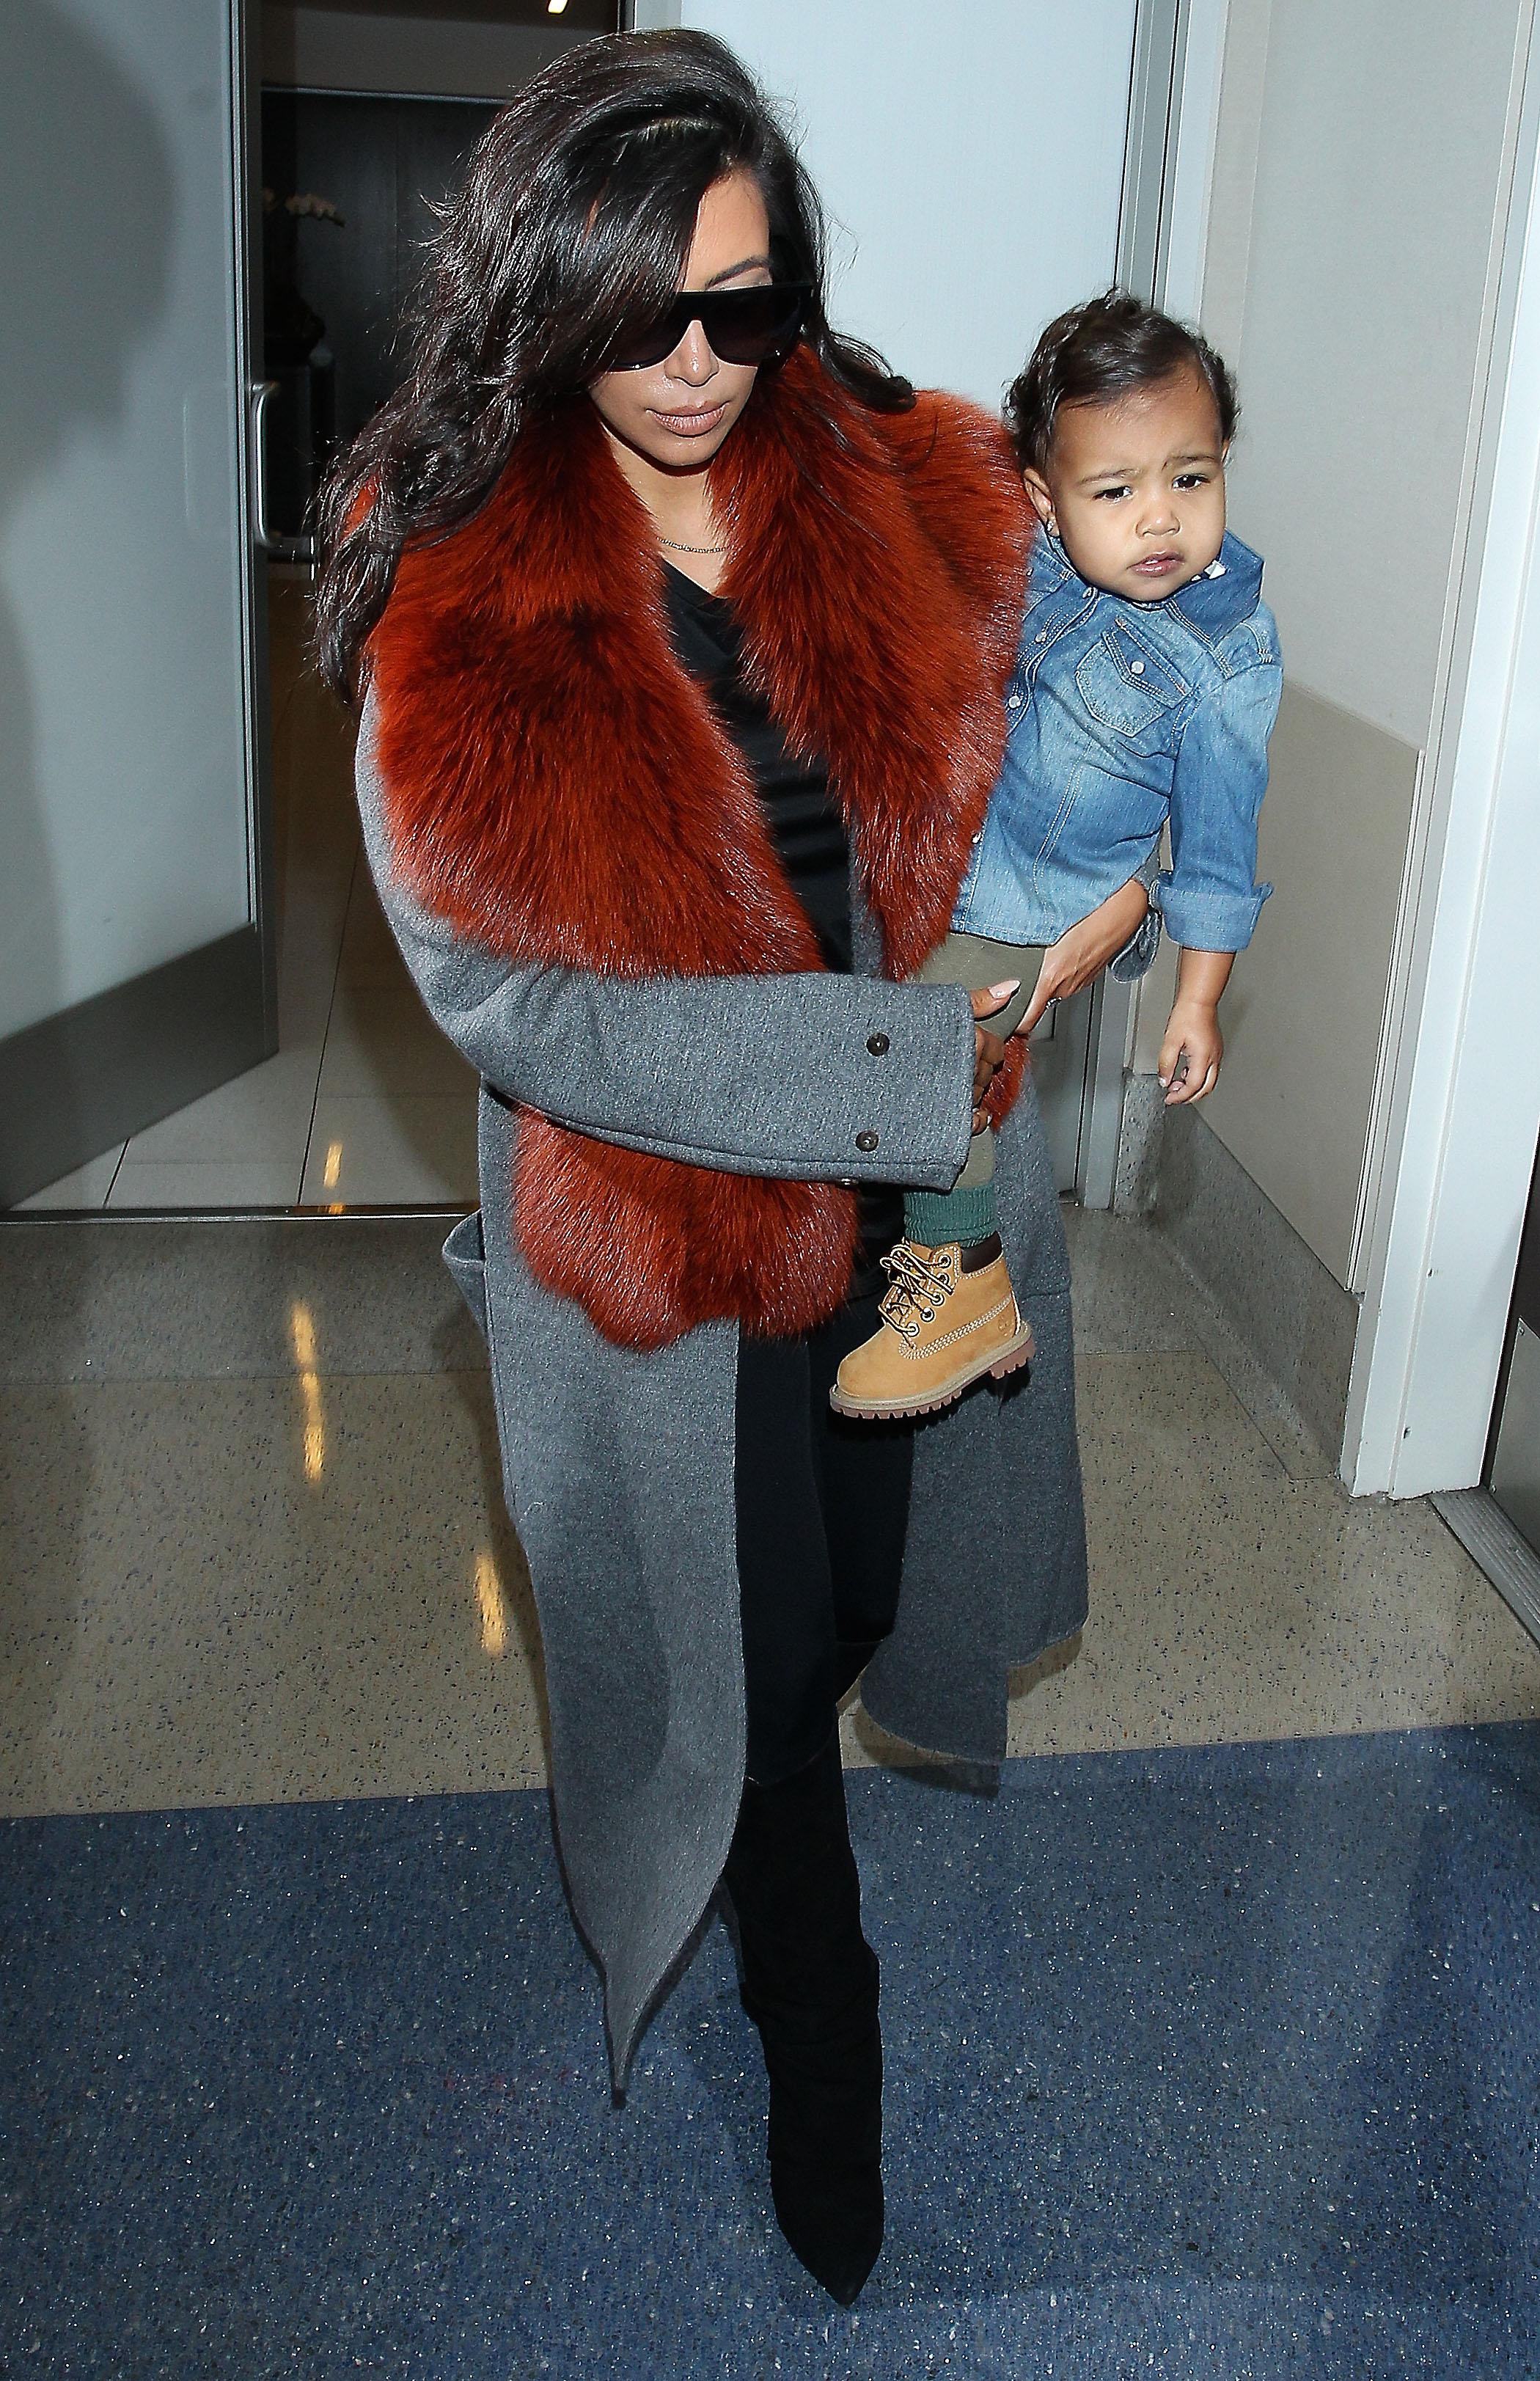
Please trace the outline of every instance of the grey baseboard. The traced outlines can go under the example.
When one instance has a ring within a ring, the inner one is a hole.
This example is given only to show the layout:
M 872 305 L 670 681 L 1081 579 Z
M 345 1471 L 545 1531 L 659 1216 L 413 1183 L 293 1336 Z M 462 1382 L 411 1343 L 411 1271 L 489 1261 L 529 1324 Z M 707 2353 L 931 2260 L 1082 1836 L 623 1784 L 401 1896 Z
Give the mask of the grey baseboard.
M 0 1206 L 8 1207 L 271 1055 L 276 1044 L 268 974 L 258 929 L 249 925 L 0 1041 Z
M 1181 1107 L 1163 1112 L 1153 1222 L 1218 1301 L 1232 1327 L 1322 1447 L 1336 1459 L 1342 1446 L 1348 1388 L 1359 1313 L 1358 1302 L 1326 1268 L 1199 1115 Z
M 1112 1206 L 1117 1214 L 1148 1216 L 1157 1205 L 1160 1153 L 1165 1115 L 1165 1092 L 1156 1075 L 1134 1072 L 1126 1076 Z
M 1486 1488 L 1476 1488 L 1436 1494 L 1430 1498 L 1436 1509 L 1534 1640 L 1540 1644 L 1540 1560 Z

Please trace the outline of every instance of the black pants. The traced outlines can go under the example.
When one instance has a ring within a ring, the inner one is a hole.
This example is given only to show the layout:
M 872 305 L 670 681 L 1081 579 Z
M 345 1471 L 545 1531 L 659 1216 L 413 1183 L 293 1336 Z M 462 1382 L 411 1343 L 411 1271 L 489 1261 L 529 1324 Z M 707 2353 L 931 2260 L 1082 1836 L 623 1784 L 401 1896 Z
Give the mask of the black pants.
M 912 1425 L 853 1421 L 833 1414 L 827 1398 L 841 1360 L 879 1326 L 875 1295 L 855 1300 L 820 1330 L 799 1341 L 742 1339 L 737 1371 L 735 1498 L 747 1716 L 747 1773 L 758 1784 L 775 1784 L 810 1762 L 829 1738 L 838 1700 L 865 1649 L 890 1633 L 896 1614 L 908 1513 L 913 1447 Z

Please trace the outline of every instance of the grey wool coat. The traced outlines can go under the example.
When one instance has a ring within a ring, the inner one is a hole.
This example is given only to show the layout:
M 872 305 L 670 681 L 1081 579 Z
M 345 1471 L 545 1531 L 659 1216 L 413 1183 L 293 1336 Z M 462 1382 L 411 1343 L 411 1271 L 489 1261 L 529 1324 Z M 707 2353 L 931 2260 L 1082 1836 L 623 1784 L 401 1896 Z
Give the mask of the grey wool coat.
M 511 1186 L 521 1105 L 624 1146 L 730 1172 L 950 1188 L 969 1145 L 975 1026 L 965 993 L 861 974 L 619 980 L 561 968 L 516 966 L 470 943 L 410 897 L 394 871 L 365 707 L 358 785 L 368 854 L 392 927 L 430 1011 L 483 1077 L 479 1116 L 480 1210 L 454 1229 L 445 1259 L 488 1337 L 508 1502 L 529 1563 L 544 1642 L 556 1828 L 576 1917 L 602 1970 L 614 2077 L 622 2084 L 647 2013 L 718 1884 L 745 1778 L 745 1707 L 734 1536 L 735 1325 L 710 1323 L 652 1352 L 606 1340 L 581 1307 L 532 1279 L 511 1231 Z M 898 1625 L 866 1671 L 861 1698 L 873 1719 L 897 1738 L 973 1764 L 995 1765 L 1004 1754 L 1007 1671 L 1077 1630 L 1086 1613 L 1085 1556 L 1073 1404 L 1068 1264 L 1053 1176 L 1029 1080 L 1000 1133 L 997 1176 L 1000 1233 L 1037 1350 L 1027 1386 L 1004 1396 L 986 1387 L 918 1432 Z M 870 925 L 857 934 L 858 966 L 876 959 Z

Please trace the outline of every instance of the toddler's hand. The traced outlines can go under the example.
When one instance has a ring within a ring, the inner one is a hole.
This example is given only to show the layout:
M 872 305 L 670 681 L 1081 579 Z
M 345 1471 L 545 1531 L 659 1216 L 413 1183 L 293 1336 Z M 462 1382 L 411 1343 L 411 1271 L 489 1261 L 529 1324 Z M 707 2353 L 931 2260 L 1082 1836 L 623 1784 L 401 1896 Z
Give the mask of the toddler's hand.
M 1171 1012 L 1158 1056 L 1158 1076 L 1166 1092 L 1166 1105 L 1190 1103 L 1207 1096 L 1218 1081 L 1223 1056 L 1223 1040 L 1214 1003 L 1179 998 Z

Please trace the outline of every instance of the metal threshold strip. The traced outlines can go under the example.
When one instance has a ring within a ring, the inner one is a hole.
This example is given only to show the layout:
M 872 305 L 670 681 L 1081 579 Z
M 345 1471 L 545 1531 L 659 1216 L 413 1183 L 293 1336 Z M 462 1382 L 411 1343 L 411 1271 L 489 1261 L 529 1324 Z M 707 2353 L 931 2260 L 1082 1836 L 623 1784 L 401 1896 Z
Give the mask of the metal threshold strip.
M 1437 1493 L 1430 1498 L 1433 1506 L 1536 1642 L 1540 1644 L 1540 1559 L 1485 1486 L 1458 1491 Z
M 91 1224 L 180 1225 L 195 1223 L 261 1224 L 438 1219 L 452 1224 L 472 1210 L 466 1204 L 417 1203 L 383 1203 L 278 1207 L 123 1208 L 28 1209 L 19 1207 L 0 1211 L 0 1227 Z

